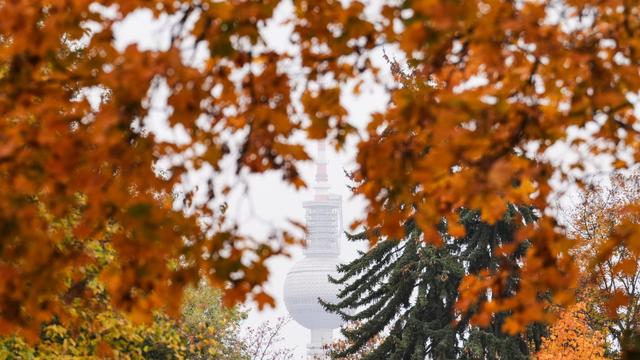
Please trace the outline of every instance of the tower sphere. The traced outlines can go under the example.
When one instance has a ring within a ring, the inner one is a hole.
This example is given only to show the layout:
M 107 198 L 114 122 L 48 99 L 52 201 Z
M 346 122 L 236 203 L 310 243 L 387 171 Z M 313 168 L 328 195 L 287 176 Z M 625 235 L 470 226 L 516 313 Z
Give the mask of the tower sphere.
M 287 310 L 296 321 L 306 328 L 333 329 L 339 327 L 343 321 L 337 314 L 327 313 L 319 303 L 318 299 L 329 302 L 335 303 L 337 299 L 338 285 L 328 282 L 328 275 L 334 276 L 338 275 L 336 268 L 339 262 L 337 257 L 306 257 L 295 264 L 288 274 L 285 280 L 285 289 L 284 299 Z

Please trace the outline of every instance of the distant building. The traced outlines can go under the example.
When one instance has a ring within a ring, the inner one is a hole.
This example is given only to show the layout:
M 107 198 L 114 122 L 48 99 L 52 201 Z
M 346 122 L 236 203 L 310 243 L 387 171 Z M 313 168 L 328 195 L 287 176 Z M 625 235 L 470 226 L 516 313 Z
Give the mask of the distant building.
M 284 286 L 284 300 L 288 311 L 296 322 L 311 330 L 311 341 L 307 348 L 307 354 L 310 359 L 321 358 L 325 352 L 323 346 L 332 342 L 333 338 L 333 330 L 341 325 L 342 321 L 338 315 L 326 312 L 318 302 L 318 298 L 332 302 L 336 302 L 338 287 L 328 282 L 328 275 L 338 276 L 336 268 L 339 263 L 339 241 L 342 235 L 342 201 L 341 196 L 329 193 L 326 153 L 326 146 L 324 142 L 320 142 L 318 146 L 318 158 L 316 162 L 316 183 L 314 187 L 315 193 L 314 199 L 303 203 L 306 213 L 306 221 L 308 233 L 304 253 L 305 257 L 294 265 L 287 275 Z

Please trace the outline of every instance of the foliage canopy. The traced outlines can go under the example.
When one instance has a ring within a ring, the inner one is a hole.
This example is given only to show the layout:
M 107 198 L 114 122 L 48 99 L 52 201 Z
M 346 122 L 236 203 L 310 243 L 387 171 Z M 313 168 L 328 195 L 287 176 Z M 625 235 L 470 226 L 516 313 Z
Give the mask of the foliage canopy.
M 239 324 L 245 315 L 237 309 L 223 307 L 219 290 L 208 287 L 188 288 L 179 319 L 173 319 L 158 311 L 151 322 L 147 324 L 134 324 L 124 316 L 110 307 L 106 297 L 99 297 L 92 308 L 78 302 L 71 308 L 77 318 L 73 324 L 63 324 L 58 321 L 49 322 L 42 327 L 39 342 L 33 346 L 18 336 L 4 337 L 0 338 L 0 358 L 10 360 L 55 359 L 150 359 L 157 360 L 184 359 L 203 360 L 210 359 L 233 360 L 246 360 L 250 359 L 239 333 Z
M 112 227 L 111 244 L 119 256 L 101 275 L 114 306 L 143 319 L 151 308 L 165 306 L 176 314 L 182 288 L 204 275 L 216 286 L 225 286 L 225 299 L 230 303 L 250 298 L 263 305 L 274 301 L 260 286 L 267 276 L 264 260 L 284 251 L 277 239 L 294 240 L 281 231 L 265 242 L 243 236 L 236 223 L 225 217 L 225 200 L 241 175 L 274 170 L 293 186 L 303 186 L 297 163 L 309 158 L 294 135 L 301 132 L 313 139 L 328 137 L 338 148 L 354 130 L 340 101 L 345 85 L 370 73 L 377 80 L 378 69 L 371 62 L 373 48 L 395 47 L 407 57 L 408 72 L 395 68 L 398 84 L 387 89 L 391 99 L 385 111 L 375 114 L 358 146 L 356 178 L 368 180 L 355 190 L 370 203 L 363 221 L 368 228 L 380 228 L 381 235 L 399 238 L 406 219 L 415 218 L 427 241 L 440 242 L 436 226 L 443 216 L 455 225 L 459 208 L 479 209 L 483 220 L 493 224 L 503 216 L 509 203 L 534 205 L 543 214 L 536 225 L 520 228 L 515 242 L 532 241 L 519 274 L 521 281 L 517 294 L 508 298 L 492 297 L 472 319 L 478 321 L 492 312 L 510 312 L 509 332 L 521 331 L 531 321 L 540 320 L 549 301 L 538 293 L 551 291 L 554 303 L 570 302 L 579 273 L 569 250 L 573 244 L 547 212 L 552 176 L 565 180 L 585 166 L 582 159 L 564 167 L 553 162 L 544 154 L 560 141 L 594 154 L 609 154 L 615 166 L 624 167 L 640 158 L 640 144 L 631 95 L 640 91 L 640 4 L 621 0 L 511 1 L 503 0 L 465 1 L 429 0 L 384 2 L 375 16 L 368 16 L 361 1 L 294 0 L 290 20 L 290 51 L 275 50 L 260 33 L 281 1 L 117 0 L 0 0 L 0 278 L 0 333 L 34 330 L 53 315 L 66 316 L 60 293 L 85 294 L 74 271 L 96 261 L 87 245 Z M 170 42 L 161 49 L 149 50 L 132 45 L 121 51 L 114 46 L 114 27 L 135 10 L 171 17 Z M 161 88 L 168 89 L 169 125 L 188 134 L 186 143 L 166 142 L 146 130 L 151 96 Z M 485 276 L 472 275 L 463 279 L 459 308 L 468 310 L 482 292 L 500 293 L 509 269 Z M 232 164 L 237 177 L 227 183 L 215 177 L 204 189 L 184 189 L 185 195 L 175 202 L 173 193 L 187 171 L 209 165 L 217 175 L 223 164 Z M 640 252 L 640 227 L 631 221 L 620 222 L 602 251 L 601 259 L 622 243 L 636 255 Z M 59 219 L 76 211 L 78 193 L 85 199 L 70 235 L 54 229 L 39 210 L 39 203 Z M 593 146 L 569 130 L 590 127 Z M 101 103 L 92 107 L 87 91 L 101 93 Z M 197 64 L 190 59 L 199 48 L 205 59 Z M 501 248 L 508 253 L 518 246 Z M 635 202 L 628 211 L 638 212 Z

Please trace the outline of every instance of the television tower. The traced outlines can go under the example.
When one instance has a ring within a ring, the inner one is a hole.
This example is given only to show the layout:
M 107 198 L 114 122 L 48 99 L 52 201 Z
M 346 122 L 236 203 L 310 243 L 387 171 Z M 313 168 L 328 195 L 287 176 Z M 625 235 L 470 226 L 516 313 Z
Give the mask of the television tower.
M 323 140 L 318 145 L 318 153 L 316 161 L 315 192 L 313 200 L 304 202 L 303 206 L 306 211 L 307 237 L 304 252 L 305 257 L 296 263 L 287 275 L 284 286 L 284 299 L 286 307 L 294 320 L 311 331 L 311 340 L 307 348 L 308 359 L 319 359 L 324 357 L 326 352 L 324 346 L 332 342 L 333 338 L 333 329 L 338 328 L 342 323 L 342 319 L 336 314 L 326 312 L 318 302 L 319 298 L 325 301 L 333 302 L 337 300 L 338 286 L 327 281 L 329 275 L 337 276 L 337 267 L 339 263 L 339 241 L 342 235 L 342 201 L 341 196 L 329 193 L 326 151 L 326 144 Z

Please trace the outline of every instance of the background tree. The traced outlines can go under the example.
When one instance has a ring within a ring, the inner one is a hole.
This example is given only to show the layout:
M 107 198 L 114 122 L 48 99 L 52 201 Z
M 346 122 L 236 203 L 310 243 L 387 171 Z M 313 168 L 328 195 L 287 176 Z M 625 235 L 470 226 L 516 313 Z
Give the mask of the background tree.
M 221 291 L 204 285 L 197 288 L 187 288 L 180 318 L 174 319 L 160 312 L 156 313 L 151 324 L 134 324 L 121 313 L 110 308 L 106 297 L 101 297 L 102 308 L 89 309 L 81 304 L 76 304 L 71 311 L 83 318 L 69 327 L 56 321 L 43 326 L 38 344 L 32 345 L 19 336 L 0 337 L 0 358 L 10 360 L 24 360 L 48 358 L 72 358 L 95 359 L 116 358 L 158 360 L 184 359 L 189 360 L 282 360 L 293 359 L 293 350 L 286 346 L 280 332 L 288 320 L 284 318 L 274 322 L 264 322 L 255 327 L 247 327 L 241 330 L 246 313 L 237 308 L 229 308 L 223 305 Z
M 594 290 L 589 302 L 596 325 L 605 327 L 612 343 L 608 350 L 621 356 L 618 352 L 622 349 L 633 350 L 640 331 L 640 273 L 638 266 L 640 259 L 636 253 L 630 249 L 626 243 L 610 248 L 609 239 L 615 236 L 617 226 L 626 221 L 638 224 L 637 214 L 628 208 L 640 199 L 640 174 L 635 171 L 630 173 L 616 172 L 605 182 L 586 187 L 581 193 L 580 199 L 569 217 L 571 234 L 578 242 L 576 249 L 576 258 L 579 259 L 584 278 L 583 282 L 589 286 L 594 285 Z
M 551 327 L 549 336 L 544 338 L 541 349 L 536 355 L 536 359 L 541 360 L 567 359 L 576 360 L 602 360 L 606 359 L 605 354 L 606 343 L 604 334 L 590 327 L 586 318 L 587 306 L 582 302 L 578 302 L 560 314 L 559 318 Z
M 505 267 L 518 267 L 527 243 L 516 243 L 514 238 L 519 222 L 532 222 L 536 218 L 530 208 L 511 206 L 507 216 L 493 225 L 483 222 L 478 211 L 462 210 L 461 221 L 464 236 L 457 239 L 449 234 L 444 223 L 441 232 L 442 243 L 438 246 L 425 243 L 420 230 L 412 220 L 403 226 L 406 235 L 402 240 L 388 239 L 381 240 L 369 251 L 350 263 L 339 267 L 340 277 L 332 280 L 341 286 L 336 305 L 323 303 L 328 310 L 339 313 L 345 320 L 352 322 L 352 326 L 341 329 L 346 338 L 343 346 L 336 347 L 333 355 L 338 359 L 360 353 L 362 359 L 422 359 L 426 357 L 434 359 L 527 359 L 531 347 L 539 347 L 544 328 L 538 325 L 531 326 L 526 335 L 510 336 L 502 330 L 504 321 L 509 321 L 508 314 L 500 313 L 485 318 L 480 326 L 470 324 L 468 320 L 474 314 L 458 314 L 456 308 L 463 277 L 467 274 L 491 274 Z M 504 297 L 517 291 L 518 283 L 517 272 L 512 270 L 512 277 L 505 282 L 510 286 L 499 289 Z M 507 254 L 495 253 L 498 248 L 514 243 L 521 248 Z M 352 241 L 369 239 L 369 232 L 348 236 Z M 483 297 L 492 296 L 488 293 L 478 292 L 475 304 L 483 304 Z M 374 348 L 370 343 L 379 338 Z M 451 229 L 455 231 L 458 225 L 450 225 Z
M 282 336 L 281 332 L 283 328 L 291 319 L 287 317 L 282 317 L 272 322 L 268 321 L 262 323 L 256 327 L 248 328 L 242 339 L 246 347 L 245 352 L 250 360 L 289 360 L 294 358 L 293 348 L 287 346 L 286 341 Z
M 71 306 L 71 310 L 79 319 L 71 325 L 65 325 L 56 320 L 43 326 L 38 344 L 32 345 L 19 336 L 0 337 L 0 358 L 5 359 L 79 358 L 90 359 L 118 358 L 159 360 L 164 359 L 215 359 L 238 360 L 250 359 L 239 333 L 240 321 L 246 316 L 238 310 L 223 306 L 220 292 L 208 287 L 192 288 L 187 291 L 181 317 L 177 319 L 173 319 L 158 311 L 150 324 L 134 324 L 122 314 L 111 308 L 106 297 L 96 300 L 99 304 L 99 308 L 88 308 L 83 304 L 77 303 Z
M 239 360 L 250 359 L 247 352 L 248 344 L 241 338 L 241 325 L 247 314 L 237 308 L 227 308 L 223 303 L 220 290 L 204 285 L 197 288 L 190 288 L 186 291 L 185 298 L 180 317 L 176 323 L 178 328 L 181 346 L 184 350 L 184 358 L 196 360 L 217 359 Z

